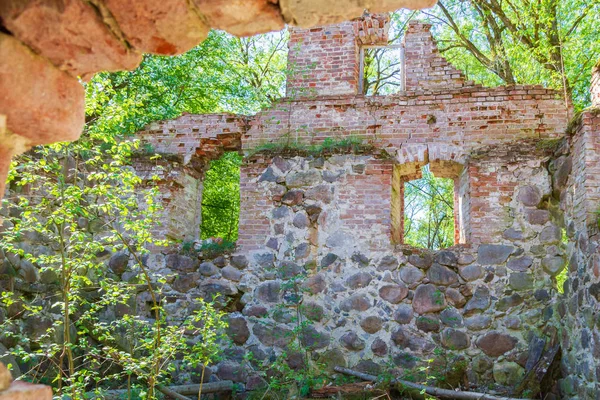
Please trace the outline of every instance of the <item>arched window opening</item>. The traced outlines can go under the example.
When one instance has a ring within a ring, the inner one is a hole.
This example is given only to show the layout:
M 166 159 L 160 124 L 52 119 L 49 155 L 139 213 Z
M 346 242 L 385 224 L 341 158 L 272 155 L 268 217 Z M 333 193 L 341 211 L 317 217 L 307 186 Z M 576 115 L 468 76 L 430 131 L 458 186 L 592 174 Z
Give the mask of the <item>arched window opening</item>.
M 395 243 L 436 250 L 442 249 L 461 243 L 466 243 L 467 238 L 468 194 L 468 183 L 465 170 L 461 164 L 451 161 L 436 161 L 428 164 L 419 162 L 397 165 L 394 170 L 392 197 L 392 238 Z
M 221 158 L 211 161 L 203 182 L 201 240 L 213 238 L 232 243 L 237 240 L 240 208 L 240 169 L 243 157 L 236 152 L 226 152 Z

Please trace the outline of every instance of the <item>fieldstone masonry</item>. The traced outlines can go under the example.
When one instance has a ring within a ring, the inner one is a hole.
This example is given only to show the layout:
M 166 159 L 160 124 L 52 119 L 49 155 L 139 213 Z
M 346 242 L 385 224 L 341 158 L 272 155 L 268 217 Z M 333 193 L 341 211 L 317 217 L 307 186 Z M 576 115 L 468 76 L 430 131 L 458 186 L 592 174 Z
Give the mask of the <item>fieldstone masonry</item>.
M 249 352 L 255 361 L 274 360 L 296 338 L 328 372 L 337 364 L 377 375 L 390 365 L 398 374 L 411 372 L 429 360 L 455 385 L 520 395 L 526 388 L 533 396 L 541 391 L 550 398 L 597 399 L 600 374 L 600 255 L 598 251 L 598 210 L 600 203 L 600 117 L 596 109 L 588 109 L 569 125 L 563 99 L 557 91 L 534 86 L 483 87 L 468 81 L 439 54 L 426 23 L 411 21 L 406 34 L 406 91 L 394 95 L 367 97 L 357 93 L 357 57 L 359 45 L 386 37 L 386 18 L 368 16 L 356 21 L 335 26 L 292 31 L 289 58 L 300 76 L 291 76 L 286 97 L 254 116 L 219 115 L 184 115 L 177 119 L 153 124 L 139 135 L 163 160 L 151 162 L 141 154 L 135 165 L 144 177 L 156 171 L 157 162 L 166 166 L 159 184 L 166 207 L 161 234 L 176 239 L 197 240 L 203 175 L 209 160 L 219 157 L 224 151 L 240 151 L 246 155 L 241 170 L 241 206 L 238 247 L 233 255 L 183 255 L 176 247 L 150 255 L 147 267 L 164 274 L 175 274 L 167 286 L 171 316 L 175 321 L 193 309 L 193 299 L 217 294 L 230 312 L 228 359 L 211 368 L 212 379 L 233 379 L 249 391 L 261 387 L 261 378 L 241 360 Z M 403 181 L 416 178 L 426 163 L 436 175 L 455 178 L 456 246 L 438 251 L 419 249 L 402 244 Z M 309 153 L 302 145 L 316 145 L 328 138 L 339 140 L 355 137 L 361 144 Z M 287 361 L 290 368 L 300 368 L 306 354 L 289 351 Z M 556 276 L 567 268 L 564 295 L 558 292 Z M 297 308 L 309 323 L 299 332 L 294 316 Z M 597 69 L 592 92 L 598 105 L 599 81 Z M 535 373 L 543 364 L 549 373 L 545 379 Z M 119 273 L 130 273 L 126 258 Z
M 430 356 L 441 362 L 438 349 L 461 366 L 469 384 L 482 388 L 492 384 L 508 391 L 519 386 L 551 348 L 560 341 L 563 354 L 560 388 L 563 397 L 596 398 L 596 363 L 588 349 L 600 339 L 595 323 L 598 279 L 586 266 L 599 270 L 597 250 L 591 243 L 597 229 L 596 214 L 599 192 L 595 179 L 597 118 L 588 110 L 567 133 L 567 111 L 558 92 L 540 87 L 524 86 L 485 88 L 468 81 L 440 56 L 425 23 L 411 22 L 406 33 L 406 91 L 393 96 L 369 97 L 357 94 L 357 58 L 365 20 L 336 26 L 291 31 L 290 62 L 297 70 L 288 83 L 288 97 L 253 117 L 230 117 L 230 126 L 207 129 L 205 135 L 235 135 L 241 137 L 241 150 L 247 154 L 241 177 L 242 204 L 238 251 L 248 261 L 241 275 L 203 264 L 209 278 L 192 292 L 211 282 L 242 291 L 237 324 L 248 328 L 236 344 L 264 355 L 286 346 L 289 338 L 281 333 L 294 327 L 269 312 L 292 298 L 284 283 L 291 279 L 301 279 L 303 303 L 311 306 L 311 340 L 305 340 L 321 360 L 370 371 L 379 370 L 390 356 L 397 368 L 408 370 Z M 456 246 L 436 253 L 402 245 L 402 181 L 417 178 L 424 164 L 429 164 L 436 175 L 455 178 L 457 223 Z M 327 138 L 342 138 L 352 135 L 368 146 L 355 152 L 312 155 L 254 151 L 266 143 L 316 144 Z M 569 273 L 564 296 L 557 292 L 556 277 L 567 265 L 571 272 L 580 270 L 578 278 Z M 179 155 L 205 151 L 203 135 L 195 135 L 197 148 L 181 145 Z M 386 21 L 366 22 L 373 29 L 385 30 Z M 202 131 L 212 116 L 192 116 L 203 120 L 196 128 Z M 178 121 L 170 121 L 171 127 L 178 136 Z M 384 32 L 370 35 L 380 41 L 386 37 Z

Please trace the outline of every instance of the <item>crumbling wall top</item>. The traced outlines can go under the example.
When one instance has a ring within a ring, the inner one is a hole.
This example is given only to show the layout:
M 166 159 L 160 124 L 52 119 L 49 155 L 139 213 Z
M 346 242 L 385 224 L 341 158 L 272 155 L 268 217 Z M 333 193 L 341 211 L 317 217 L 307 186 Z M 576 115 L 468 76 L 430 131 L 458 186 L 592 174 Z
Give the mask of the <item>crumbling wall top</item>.
M 445 89 L 458 88 L 465 86 L 474 86 L 472 82 L 466 82 L 464 74 L 448 62 L 445 58 L 441 56 L 431 33 L 431 24 L 415 20 L 409 22 L 403 41 L 405 49 L 405 79 L 407 91 L 421 91 Z

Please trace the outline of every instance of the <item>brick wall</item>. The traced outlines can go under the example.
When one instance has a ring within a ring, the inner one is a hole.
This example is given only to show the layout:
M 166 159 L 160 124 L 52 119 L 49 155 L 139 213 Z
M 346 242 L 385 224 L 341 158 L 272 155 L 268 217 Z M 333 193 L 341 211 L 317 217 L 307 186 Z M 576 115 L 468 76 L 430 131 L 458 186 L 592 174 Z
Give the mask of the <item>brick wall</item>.
M 357 94 L 359 75 L 359 45 L 387 44 L 389 24 L 389 15 L 375 14 L 364 16 L 356 20 L 334 25 L 304 29 L 289 27 L 290 34 L 288 60 L 288 75 L 286 93 L 287 97 L 310 97 L 326 95 L 347 94 Z
M 460 174 L 454 183 L 455 187 L 454 207 L 455 219 L 455 241 L 457 243 L 470 243 L 472 235 L 471 222 L 471 199 L 468 168 L 463 168 Z
M 175 119 L 152 123 L 137 135 L 142 142 L 142 147 L 149 146 L 148 153 L 160 153 L 183 156 L 185 164 L 189 162 L 194 154 L 204 159 L 216 159 L 225 151 L 238 151 L 241 146 L 240 138 L 246 131 L 247 117 L 225 113 L 219 114 L 185 114 Z
M 509 228 L 511 222 L 507 214 L 507 208 L 515 191 L 518 182 L 510 176 L 502 173 L 502 162 L 487 162 L 483 163 L 474 163 L 470 164 L 468 172 L 471 183 L 470 197 L 471 201 L 470 209 L 471 227 L 471 243 L 494 243 L 502 240 L 502 232 Z
M 563 294 L 557 306 L 557 319 L 563 352 L 562 361 L 563 374 L 560 385 L 564 399 L 598 398 L 598 379 L 600 379 L 600 326 L 589 316 L 600 307 L 600 248 L 598 218 L 597 213 L 600 203 L 600 117 L 596 109 L 589 109 L 581 115 L 566 143 L 560 150 L 550 166 L 553 173 L 554 196 L 560 199 L 560 208 L 565 214 L 563 224 L 568 243 L 568 272 Z
M 352 21 L 336 25 L 306 29 L 290 28 L 290 33 L 288 63 L 289 70 L 286 89 L 287 97 L 304 97 L 328 94 L 356 94 L 358 85 L 358 46 Z
M 505 182 L 499 166 L 467 164 L 470 153 L 478 149 L 526 140 L 559 138 L 567 125 L 565 106 L 558 92 L 538 86 L 518 86 L 487 88 L 465 81 L 460 73 L 440 56 L 430 31 L 431 26 L 417 21 L 411 22 L 405 36 L 407 76 L 407 91 L 397 95 L 369 97 L 355 94 L 355 79 L 358 45 L 385 40 L 385 20 L 367 17 L 357 21 L 306 30 L 292 28 L 290 44 L 290 64 L 310 65 L 310 70 L 293 74 L 289 77 L 288 88 L 316 88 L 317 97 L 285 98 L 252 117 L 236 116 L 228 114 L 202 115 L 185 115 L 175 120 L 154 124 L 141 134 L 143 140 L 153 145 L 156 151 L 181 155 L 185 165 L 195 160 L 201 164 L 209 159 L 218 157 L 223 151 L 242 148 L 248 153 L 267 143 L 317 143 L 328 138 L 356 137 L 386 151 L 404 168 L 416 162 L 414 169 L 431 161 L 456 162 L 465 166 L 465 174 L 452 176 L 456 179 L 457 242 L 491 242 L 503 230 L 500 225 L 493 234 L 489 228 L 490 224 L 502 222 L 504 217 L 496 215 L 511 195 L 515 181 Z M 242 177 L 242 213 L 240 227 L 240 241 L 248 248 L 257 248 L 266 243 L 265 203 L 260 189 L 255 184 L 260 162 L 243 166 Z M 390 216 L 390 210 L 398 208 L 397 200 L 385 208 L 387 215 L 380 220 L 390 221 L 387 228 L 395 239 L 401 236 L 403 218 Z M 393 191 L 390 185 L 384 196 L 389 203 Z M 366 177 L 349 178 L 348 188 L 353 188 L 353 178 L 363 182 Z M 401 194 L 402 188 L 397 188 L 395 198 Z M 404 178 L 415 179 L 403 173 Z
M 408 144 L 439 143 L 456 145 L 466 152 L 479 146 L 530 138 L 547 138 L 560 136 L 567 124 L 567 120 L 563 102 L 556 91 L 535 86 L 519 86 L 490 88 L 472 87 L 424 92 L 407 92 L 403 94 L 383 97 L 348 96 L 335 96 L 299 101 L 281 101 L 268 110 L 263 111 L 249 121 L 249 128 L 243 139 L 243 149 L 249 150 L 268 142 L 298 141 L 304 143 L 317 143 L 327 138 L 353 136 L 376 144 L 393 152 Z
M 336 25 L 309 29 L 290 28 L 288 66 L 290 70 L 287 83 L 287 97 L 304 97 L 341 94 L 357 94 L 359 75 L 359 45 L 386 45 L 388 39 L 389 17 L 379 15 L 367 16 L 354 21 Z M 405 50 L 405 72 L 406 90 L 428 90 L 458 88 L 468 85 L 472 87 L 472 82 L 466 82 L 463 74 L 447 62 L 440 54 L 430 32 L 431 24 L 413 20 L 409 23 L 403 43 Z
M 391 183 L 393 164 L 392 160 L 374 160 L 370 159 L 364 165 L 364 173 L 361 167 L 355 168 L 355 173 L 346 176 L 339 188 L 339 196 L 336 200 L 340 210 L 340 219 L 344 230 L 352 233 L 353 239 L 363 243 L 371 249 L 375 250 L 390 247 L 391 215 Z
M 582 154 L 585 160 L 585 168 L 580 178 L 584 179 L 585 200 L 584 201 L 586 214 L 585 219 L 587 226 L 597 230 L 597 223 L 598 217 L 597 213 L 600 208 L 600 114 L 595 110 L 583 112 L 581 119 L 581 123 L 575 136 L 575 140 L 582 140 L 581 147 Z
M 204 174 L 211 160 L 219 158 L 225 151 L 241 151 L 241 135 L 246 132 L 247 117 L 224 113 L 220 114 L 195 115 L 186 113 L 176 119 L 152 123 L 144 130 L 138 133 L 141 144 L 140 152 L 150 156 L 157 153 L 165 157 L 158 160 L 151 160 L 143 155 L 137 158 L 134 167 L 143 179 L 151 179 L 152 175 L 158 175 L 159 179 L 157 183 L 164 208 L 159 225 L 155 232 L 157 237 L 188 241 L 199 240 L 202 215 L 201 209 Z
M 245 251 L 249 251 L 258 250 L 264 247 L 270 234 L 270 220 L 273 204 L 268 195 L 258 183 L 259 178 L 268 165 L 268 160 L 259 158 L 245 163 L 241 166 L 240 181 L 240 209 L 239 228 L 238 245 Z
M 156 238 L 183 241 L 199 240 L 200 235 L 200 227 L 202 220 L 202 197 L 204 172 L 206 164 L 192 166 L 191 164 L 185 165 L 182 161 L 171 158 L 151 160 L 146 157 L 139 157 L 134 160 L 133 166 L 140 177 L 146 181 L 151 181 L 159 188 L 159 196 L 158 201 L 162 203 L 164 209 L 160 214 L 159 226 L 155 228 L 154 233 Z M 157 176 L 159 180 L 153 181 L 152 176 Z
M 443 90 L 454 88 L 460 88 L 464 86 L 473 86 L 473 82 L 466 82 L 463 73 L 455 68 L 440 55 L 437 46 L 432 37 L 430 32 L 431 24 L 413 20 L 409 24 L 403 42 L 405 49 L 405 70 L 406 90 L 410 91 Z
M 263 143 L 280 141 L 319 142 L 326 138 L 351 135 L 378 142 L 382 147 L 398 149 L 404 144 L 440 142 L 457 145 L 468 151 L 476 146 L 528 138 L 557 137 L 566 128 L 567 114 L 559 92 L 539 86 L 524 86 L 520 85 L 492 88 L 487 88 L 465 81 L 463 75 L 440 56 L 430 31 L 430 25 L 413 20 L 409 26 L 404 39 L 406 56 L 406 91 L 396 95 L 368 97 L 356 94 L 356 46 L 351 24 L 308 30 L 296 30 L 292 32 L 291 45 L 290 64 L 315 65 L 308 73 L 293 74 L 288 81 L 289 88 L 318 88 L 313 94 L 319 98 L 283 99 L 249 120 L 249 127 L 243 139 L 243 149 L 251 149 Z M 344 54 L 322 50 L 322 46 L 334 41 L 333 36 L 347 44 L 336 48 Z M 343 64 L 331 63 L 334 59 Z
M 549 214 L 547 210 L 540 208 L 542 195 L 536 204 L 522 203 L 523 195 L 519 191 L 523 185 L 537 186 L 536 192 L 549 193 L 551 184 L 546 169 L 547 160 L 550 156 L 549 150 L 540 147 L 537 141 L 522 141 L 516 143 L 492 146 L 480 152 L 474 154 L 470 159 L 468 165 L 470 205 L 469 209 L 470 219 L 470 243 L 474 245 L 485 243 L 500 243 L 506 240 L 505 233 L 507 229 L 513 228 L 519 230 L 516 226 L 530 226 L 534 230 L 548 222 Z M 523 221 L 519 221 L 514 218 L 517 213 L 523 214 Z
M 569 184 L 569 190 L 564 192 L 562 200 L 564 211 L 568 210 L 568 214 L 578 230 L 585 232 L 596 229 L 597 213 L 600 203 L 600 115 L 593 109 L 582 113 L 573 133 L 568 139 L 570 149 L 568 163 L 572 165 L 573 174 Z

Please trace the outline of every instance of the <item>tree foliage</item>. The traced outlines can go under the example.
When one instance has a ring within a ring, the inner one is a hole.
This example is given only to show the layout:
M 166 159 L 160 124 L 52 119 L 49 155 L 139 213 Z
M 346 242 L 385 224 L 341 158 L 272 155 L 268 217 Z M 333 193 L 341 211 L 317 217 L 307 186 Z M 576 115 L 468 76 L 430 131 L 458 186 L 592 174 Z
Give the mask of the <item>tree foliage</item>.
M 220 159 L 211 161 L 210 166 L 205 175 L 202 202 L 202 222 L 201 231 L 202 239 L 215 238 L 221 238 L 234 243 L 238 236 L 238 225 L 240 209 L 240 169 L 242 158 L 237 152 L 227 152 Z
M 97 74 L 86 86 L 87 131 L 91 133 L 113 132 L 122 135 L 135 133 L 149 123 L 154 121 L 175 118 L 184 112 L 195 113 L 213 113 L 220 112 L 251 113 L 269 105 L 272 99 L 282 96 L 284 88 L 284 73 L 286 58 L 286 32 L 281 32 L 241 39 L 233 37 L 222 32 L 212 31 L 203 43 L 184 54 L 173 57 L 165 57 L 146 55 L 140 66 L 135 71 Z
M 488 86 L 519 84 L 538 84 L 560 90 L 578 111 L 590 104 L 589 91 L 591 69 L 600 57 L 600 43 L 597 39 L 600 34 L 597 20 L 600 15 L 600 0 L 571 0 L 567 1 L 549 0 L 534 1 L 526 0 L 440 0 L 432 9 L 419 12 L 400 10 L 392 14 L 389 44 L 396 44 L 400 42 L 408 21 L 412 19 L 423 19 L 433 23 L 433 32 L 443 55 L 470 79 Z M 371 49 L 365 51 L 365 73 L 363 86 L 367 94 L 389 94 L 397 91 L 400 69 L 397 52 L 390 49 Z
M 589 89 L 591 69 L 600 56 L 600 43 L 597 39 L 600 32 L 597 21 L 600 16 L 600 0 L 571 0 L 567 1 L 549 0 L 534 1 L 526 0 L 440 0 L 435 8 L 423 13 L 434 25 L 434 30 L 444 56 L 466 73 L 469 78 L 487 85 L 512 84 L 539 84 L 561 90 L 578 110 L 590 104 Z
M 3 337 L 17 344 L 12 350 L 26 379 L 54 385 L 58 396 L 68 396 L 72 399 L 84 398 L 84 393 L 122 384 L 130 391 L 137 387 L 146 398 L 154 399 L 160 382 L 168 382 L 174 367 L 172 361 L 177 353 L 190 351 L 189 341 L 194 338 L 194 327 L 202 316 L 209 314 L 212 318 L 201 321 L 222 334 L 222 315 L 214 311 L 212 304 L 201 301 L 197 313 L 190 316 L 180 324 L 169 323 L 160 294 L 166 277 L 153 274 L 142 259 L 148 255 L 148 247 L 163 244 L 152 235 L 156 214 L 159 210 L 156 187 L 140 190 L 141 179 L 128 166 L 132 151 L 137 148 L 139 142 L 119 140 L 119 135 L 108 132 L 97 133 L 90 131 L 82 140 L 72 143 L 40 147 L 18 158 L 9 178 L 13 202 L 10 208 L 9 223 L 3 233 L 0 248 L 12 257 L 6 259 L 10 266 L 2 272 L 30 283 L 43 282 L 43 291 L 52 301 L 41 302 L 37 297 L 16 296 L 12 289 L 7 288 L 1 293 L 4 305 L 19 311 L 2 322 Z M 119 279 L 123 271 L 108 268 L 101 254 L 122 253 L 126 261 L 131 259 L 135 278 L 128 280 Z M 139 289 L 150 294 L 150 311 L 147 315 L 133 305 Z M 30 336 L 20 322 L 23 318 L 29 323 L 52 322 L 45 331 Z M 209 351 L 214 343 L 205 334 L 195 354 L 198 358 Z M 131 308 L 120 318 L 102 318 L 119 307 Z M 193 356 L 185 362 L 198 362 Z

